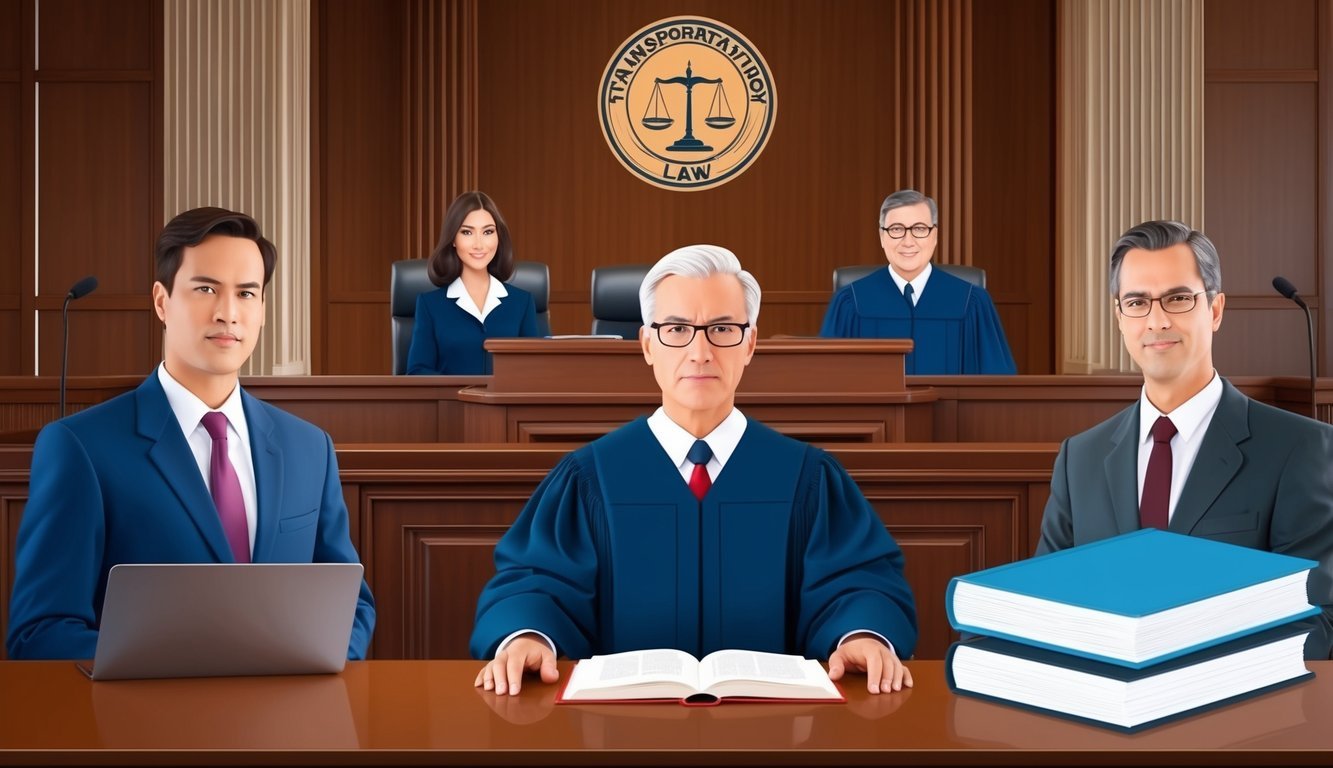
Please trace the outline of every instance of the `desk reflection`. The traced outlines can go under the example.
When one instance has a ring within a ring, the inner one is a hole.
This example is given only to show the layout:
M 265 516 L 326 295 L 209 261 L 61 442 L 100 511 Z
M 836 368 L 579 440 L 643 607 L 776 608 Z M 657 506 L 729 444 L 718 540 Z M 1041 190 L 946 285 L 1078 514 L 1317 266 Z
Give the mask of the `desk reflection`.
M 837 745 L 858 722 L 877 720 L 891 715 L 909 700 L 912 690 L 874 696 L 851 696 L 846 703 L 725 702 L 715 707 L 688 707 L 675 703 L 555 704 L 555 694 L 561 683 L 548 686 L 528 681 L 520 696 L 500 696 L 477 688 L 476 695 L 507 725 L 530 726 L 547 720 L 546 727 L 557 726 L 580 736 L 579 746 L 586 749 L 642 748 L 646 744 L 660 744 L 662 748 L 723 749 L 755 745 L 773 748 Z M 854 677 L 848 685 L 864 683 Z M 848 713 L 858 719 L 849 721 Z
M 101 748 L 117 749 L 228 749 L 243 745 L 248 749 L 356 749 L 363 745 L 350 706 L 346 683 L 341 675 L 106 681 L 93 683 L 91 698 Z

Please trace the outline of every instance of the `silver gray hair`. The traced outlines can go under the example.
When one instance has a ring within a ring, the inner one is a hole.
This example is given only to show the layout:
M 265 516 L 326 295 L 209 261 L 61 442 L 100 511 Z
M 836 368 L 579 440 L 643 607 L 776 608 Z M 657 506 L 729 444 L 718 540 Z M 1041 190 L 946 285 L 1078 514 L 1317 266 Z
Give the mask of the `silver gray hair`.
M 938 212 L 936 203 L 932 198 L 912 189 L 902 189 L 888 196 L 884 201 L 880 210 L 877 225 L 882 227 L 887 213 L 893 209 L 925 203 L 928 207 L 931 219 L 930 226 L 938 226 Z
M 759 314 L 761 301 L 761 289 L 753 275 L 743 269 L 737 257 L 729 250 L 720 246 L 701 244 L 683 247 L 668 253 L 649 270 L 640 287 L 639 296 L 643 324 L 647 326 L 654 322 L 655 292 L 658 285 L 666 278 L 673 275 L 704 279 L 716 274 L 734 275 L 739 279 L 744 293 L 747 318 L 753 332 Z

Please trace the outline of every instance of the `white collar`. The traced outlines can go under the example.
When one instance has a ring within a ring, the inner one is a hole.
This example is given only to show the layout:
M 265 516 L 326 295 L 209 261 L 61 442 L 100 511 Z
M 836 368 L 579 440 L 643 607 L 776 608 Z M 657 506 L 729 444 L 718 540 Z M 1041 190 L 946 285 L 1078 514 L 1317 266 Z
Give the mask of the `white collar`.
M 488 275 L 489 283 L 484 307 L 478 308 L 468 291 L 465 289 L 461 275 L 445 288 L 447 298 L 456 300 L 459 307 L 480 320 L 484 320 L 489 313 L 500 305 L 500 299 L 508 295 L 504 284 L 493 275 Z
M 1197 393 L 1168 414 L 1163 414 L 1150 401 L 1146 393 L 1146 384 L 1141 393 L 1140 422 L 1140 444 L 1152 439 L 1152 427 L 1160 416 L 1168 415 L 1182 441 L 1189 441 L 1198 429 L 1205 428 L 1220 401 L 1223 391 L 1222 382 L 1216 371 L 1208 384 Z
M 913 280 L 907 281 L 894 270 L 891 264 L 887 267 L 889 272 L 900 293 L 904 292 L 906 285 L 910 282 L 914 290 L 914 295 L 913 302 L 919 301 L 933 270 L 933 263 L 929 261 L 923 269 Z
M 697 438 L 667 416 L 664 409 L 660 407 L 647 420 L 648 426 L 674 465 L 680 468 L 688 461 L 687 455 Z M 708 444 L 720 466 L 724 466 L 734 452 L 745 431 L 748 421 L 739 410 L 734 408 L 716 428 L 703 438 Z
M 222 412 L 237 435 L 248 443 L 248 430 L 239 383 L 234 388 L 225 401 L 216 409 L 212 409 L 184 386 L 170 375 L 163 362 L 157 369 L 158 377 L 169 405 L 178 422 L 184 435 L 188 438 L 199 426 L 204 415 L 213 410 Z

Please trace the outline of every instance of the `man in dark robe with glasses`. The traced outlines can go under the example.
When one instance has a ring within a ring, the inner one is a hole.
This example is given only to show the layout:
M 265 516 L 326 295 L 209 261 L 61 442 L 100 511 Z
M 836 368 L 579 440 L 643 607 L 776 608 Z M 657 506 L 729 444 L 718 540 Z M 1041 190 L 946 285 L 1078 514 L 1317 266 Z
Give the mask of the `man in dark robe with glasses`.
M 518 694 L 525 671 L 555 682 L 557 653 L 573 658 L 643 649 L 674 648 L 699 656 L 729 648 L 793 654 L 828 660 L 830 676 L 839 680 L 845 671 L 864 672 L 872 694 L 911 687 L 911 676 L 901 660 L 910 657 L 917 637 L 914 603 L 903 573 L 903 554 L 846 471 L 824 451 L 778 433 L 746 417 L 734 407 L 736 388 L 755 350 L 761 288 L 729 250 L 702 244 L 672 251 L 648 272 L 640 290 L 643 353 L 662 391 L 662 408 L 574 451 L 550 472 L 495 550 L 496 573 L 480 596 L 470 651 L 487 661 L 475 684 L 500 694 Z
M 1016 374 L 1016 366 L 993 302 L 985 289 L 931 265 L 939 238 L 936 201 L 915 190 L 900 190 L 886 198 L 879 213 L 879 237 L 889 265 L 837 290 L 830 303 L 819 335 L 831 338 L 911 338 L 915 347 L 905 360 L 907 375 Z

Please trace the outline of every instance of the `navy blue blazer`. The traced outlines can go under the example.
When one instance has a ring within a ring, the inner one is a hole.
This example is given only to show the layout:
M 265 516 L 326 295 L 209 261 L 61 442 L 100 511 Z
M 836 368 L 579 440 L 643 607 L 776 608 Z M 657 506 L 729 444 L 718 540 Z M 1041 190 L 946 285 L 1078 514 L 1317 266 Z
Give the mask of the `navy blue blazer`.
M 19 527 L 15 573 L 6 646 L 11 659 L 82 659 L 93 658 L 109 569 L 119 563 L 226 563 L 234 560 L 208 489 L 155 372 L 135 390 L 44 427 L 34 446 L 29 498 Z M 331 439 L 321 429 L 242 392 L 256 478 L 257 524 L 252 562 L 360 562 L 349 538 L 349 524 Z M 348 650 L 349 659 L 365 658 L 375 619 L 373 597 L 363 580 Z
M 466 375 L 488 375 L 492 373 L 491 355 L 482 348 L 487 338 L 542 337 L 537 323 L 535 303 L 531 294 L 506 283 L 508 295 L 500 299 L 500 304 L 486 316 L 484 323 L 458 306 L 457 301 L 446 296 L 444 287 L 418 295 L 412 341 L 409 349 L 407 374 Z

